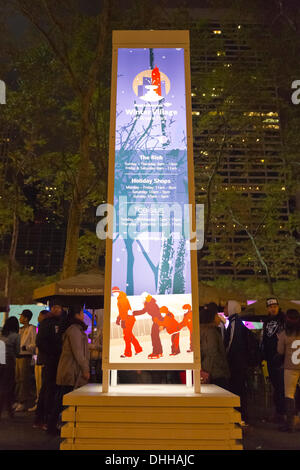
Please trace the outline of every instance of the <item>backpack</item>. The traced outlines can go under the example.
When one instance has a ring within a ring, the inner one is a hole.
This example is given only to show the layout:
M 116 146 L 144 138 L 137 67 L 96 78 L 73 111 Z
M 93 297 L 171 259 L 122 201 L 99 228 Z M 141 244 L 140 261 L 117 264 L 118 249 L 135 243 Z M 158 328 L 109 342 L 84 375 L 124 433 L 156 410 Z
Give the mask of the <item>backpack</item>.
M 247 361 L 248 367 L 256 367 L 260 365 L 262 360 L 261 355 L 259 344 L 259 342 L 254 333 L 246 327 L 245 327 L 247 331 L 246 333 L 247 349 Z

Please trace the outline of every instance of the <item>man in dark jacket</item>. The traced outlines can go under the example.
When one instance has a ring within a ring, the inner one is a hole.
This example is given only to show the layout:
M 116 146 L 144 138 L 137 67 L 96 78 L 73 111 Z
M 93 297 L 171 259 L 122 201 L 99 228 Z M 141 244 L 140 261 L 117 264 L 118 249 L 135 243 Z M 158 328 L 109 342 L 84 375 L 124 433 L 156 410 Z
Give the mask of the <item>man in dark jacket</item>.
M 61 305 L 53 305 L 47 318 L 40 323 L 36 340 L 36 345 L 38 349 L 40 361 L 44 364 L 44 378 L 43 385 L 45 388 L 44 403 L 46 420 L 50 416 L 56 392 L 56 377 L 58 364 L 62 348 L 62 333 L 60 329 L 63 311 Z
M 278 334 L 284 329 L 284 314 L 280 311 L 278 301 L 276 298 L 268 298 L 266 302 L 267 312 L 268 310 L 268 316 L 264 323 L 263 329 L 262 348 L 262 354 L 267 363 L 269 377 L 274 390 L 273 398 L 276 411 L 276 415 L 274 419 L 280 423 L 284 421 L 285 407 L 284 384 L 284 370 L 281 356 L 277 352 Z
M 224 339 L 224 344 L 227 355 L 227 358 L 230 371 L 229 390 L 240 397 L 241 407 L 241 415 L 243 423 L 247 423 L 248 417 L 247 407 L 246 384 L 248 364 L 247 333 L 247 329 L 239 316 L 241 312 L 241 307 L 239 303 L 233 300 L 229 300 L 224 310 L 224 315 L 229 319 L 229 324 L 225 332 Z

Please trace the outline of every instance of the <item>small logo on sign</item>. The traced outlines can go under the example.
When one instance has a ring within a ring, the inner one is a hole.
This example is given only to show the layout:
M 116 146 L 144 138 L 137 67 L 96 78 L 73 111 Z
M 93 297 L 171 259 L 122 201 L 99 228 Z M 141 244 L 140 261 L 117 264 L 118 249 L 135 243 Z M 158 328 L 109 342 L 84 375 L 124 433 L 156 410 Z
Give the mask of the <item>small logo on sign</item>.
M 134 78 L 132 86 L 134 92 L 141 100 L 151 102 L 157 102 L 161 100 L 167 96 L 170 90 L 170 81 L 168 77 L 155 66 L 153 70 L 149 69 L 141 72 Z

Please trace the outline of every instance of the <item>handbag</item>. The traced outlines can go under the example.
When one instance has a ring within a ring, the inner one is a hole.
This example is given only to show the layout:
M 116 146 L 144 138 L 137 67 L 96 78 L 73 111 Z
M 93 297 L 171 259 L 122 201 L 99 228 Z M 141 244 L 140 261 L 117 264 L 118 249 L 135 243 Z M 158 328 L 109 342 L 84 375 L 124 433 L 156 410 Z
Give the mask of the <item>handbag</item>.
M 210 375 L 211 374 L 203 370 L 200 370 L 200 378 L 201 384 L 209 384 L 211 379 Z

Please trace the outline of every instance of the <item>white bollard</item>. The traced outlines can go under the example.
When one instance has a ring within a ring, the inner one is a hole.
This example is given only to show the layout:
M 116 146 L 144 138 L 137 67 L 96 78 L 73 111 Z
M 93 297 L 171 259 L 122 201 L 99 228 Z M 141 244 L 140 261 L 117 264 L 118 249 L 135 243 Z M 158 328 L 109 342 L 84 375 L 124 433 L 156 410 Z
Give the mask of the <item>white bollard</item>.
M 111 370 L 111 385 L 112 387 L 116 387 L 117 385 L 117 370 Z
M 186 386 L 188 387 L 192 387 L 192 370 L 186 370 Z

